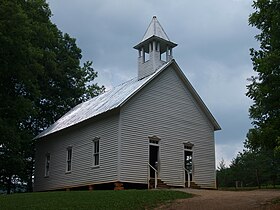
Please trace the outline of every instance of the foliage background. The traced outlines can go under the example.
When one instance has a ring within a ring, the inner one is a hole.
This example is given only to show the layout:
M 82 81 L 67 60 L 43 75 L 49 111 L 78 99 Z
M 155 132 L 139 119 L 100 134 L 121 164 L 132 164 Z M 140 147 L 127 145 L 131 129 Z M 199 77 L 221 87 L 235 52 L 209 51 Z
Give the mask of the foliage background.
M 77 47 L 75 38 L 71 38 L 69 34 L 61 32 L 50 20 L 51 12 L 48 5 L 45 0 L 0 0 L 0 102 L 0 131 L 1 135 L 0 140 L 0 187 L 10 193 L 12 186 L 16 183 L 28 183 L 28 190 L 32 191 L 32 181 L 34 162 L 34 142 L 32 139 L 41 131 L 49 126 L 74 106 L 82 102 L 103 92 L 105 87 L 99 86 L 93 81 L 97 77 L 97 73 L 92 67 L 92 62 L 87 62 L 80 66 L 80 61 L 82 57 L 81 50 Z
M 258 74 L 250 78 L 251 83 L 247 87 L 248 91 L 247 96 L 253 100 L 253 104 L 249 110 L 249 115 L 252 120 L 253 128 L 248 131 L 247 138 L 244 143 L 246 149 L 238 154 L 229 167 L 225 167 L 225 163 L 221 162 L 217 172 L 218 182 L 221 187 L 226 186 L 235 186 L 235 181 L 242 181 L 245 186 L 253 186 L 272 185 L 280 184 L 280 0 L 255 0 L 252 6 L 255 11 L 249 16 L 249 24 L 254 27 L 260 30 L 260 33 L 254 37 L 260 42 L 260 49 L 251 49 L 251 57 L 253 64 L 253 70 Z

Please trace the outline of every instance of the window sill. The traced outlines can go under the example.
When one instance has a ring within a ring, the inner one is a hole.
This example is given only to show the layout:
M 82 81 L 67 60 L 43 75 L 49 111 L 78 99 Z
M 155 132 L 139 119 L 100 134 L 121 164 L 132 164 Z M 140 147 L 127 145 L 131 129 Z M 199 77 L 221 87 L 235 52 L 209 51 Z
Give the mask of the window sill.
M 43 177 L 45 178 L 49 178 L 49 175 L 45 176 Z
M 97 166 L 92 166 L 91 169 L 101 168 L 100 167 L 100 165 L 95 165 Z
M 71 171 L 66 171 L 65 174 L 71 174 Z

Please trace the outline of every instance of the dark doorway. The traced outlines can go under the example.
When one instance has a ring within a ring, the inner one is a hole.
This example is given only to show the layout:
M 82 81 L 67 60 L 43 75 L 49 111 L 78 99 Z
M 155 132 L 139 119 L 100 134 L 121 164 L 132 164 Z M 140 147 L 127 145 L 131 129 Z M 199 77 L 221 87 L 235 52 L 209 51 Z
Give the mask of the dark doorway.
M 185 180 L 187 183 L 190 178 L 190 181 L 192 181 L 193 169 L 193 163 L 192 159 L 193 153 L 192 151 L 186 151 L 185 149 L 184 154 L 184 161 L 186 172 L 185 170 L 185 174 L 186 180 Z M 189 173 L 189 177 L 188 175 Z
M 149 164 L 155 168 L 157 171 L 158 169 L 158 154 L 159 148 L 158 146 L 150 145 L 149 148 Z M 150 169 L 150 177 L 153 177 L 154 179 L 155 175 L 155 171 L 152 169 Z

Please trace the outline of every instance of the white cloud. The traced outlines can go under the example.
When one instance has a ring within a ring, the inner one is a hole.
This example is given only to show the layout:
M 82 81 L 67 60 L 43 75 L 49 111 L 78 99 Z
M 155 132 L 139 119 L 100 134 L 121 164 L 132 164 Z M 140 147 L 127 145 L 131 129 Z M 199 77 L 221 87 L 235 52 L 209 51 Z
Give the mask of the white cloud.
M 237 143 L 235 144 L 230 144 L 232 145 L 226 144 L 216 144 L 216 167 L 217 169 L 222 159 L 224 159 L 225 163 L 227 167 L 231 164 L 231 162 L 236 156 L 239 152 L 243 151 L 243 144 Z

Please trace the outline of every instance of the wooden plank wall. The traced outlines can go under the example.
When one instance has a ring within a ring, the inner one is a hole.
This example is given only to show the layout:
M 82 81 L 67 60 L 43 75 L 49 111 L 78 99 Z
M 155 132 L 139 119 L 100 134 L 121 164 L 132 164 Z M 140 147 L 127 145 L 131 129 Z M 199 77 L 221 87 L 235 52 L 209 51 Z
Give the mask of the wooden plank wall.
M 55 189 L 68 188 L 99 183 L 117 181 L 117 175 L 118 148 L 117 144 L 119 119 L 118 114 L 102 120 L 88 124 L 84 126 L 80 126 L 74 129 L 70 129 L 64 132 L 60 132 L 48 138 L 41 139 L 37 144 L 35 171 L 35 176 L 34 191 L 40 191 L 51 190 Z M 92 153 L 93 147 L 92 140 L 96 137 L 100 137 L 100 167 L 96 168 L 92 167 L 93 163 Z M 72 170 L 71 173 L 66 173 L 66 165 L 67 147 L 72 146 L 73 150 Z M 44 177 L 45 167 L 45 154 L 49 152 L 51 156 L 49 177 Z
M 147 183 L 147 168 L 149 145 L 149 141 L 148 136 L 157 135 L 160 139 L 160 165 L 161 171 L 160 175 L 161 179 L 169 185 L 180 186 L 184 186 L 184 174 L 183 165 L 184 157 L 183 142 L 189 141 L 194 144 L 193 152 L 194 158 L 194 181 L 202 187 L 215 187 L 215 156 L 214 127 L 198 105 L 178 75 L 172 67 L 168 67 L 168 69 L 164 70 L 159 76 L 136 95 L 121 109 L 121 149 L 120 158 L 121 162 L 120 177 L 121 181 L 126 182 L 130 182 Z

